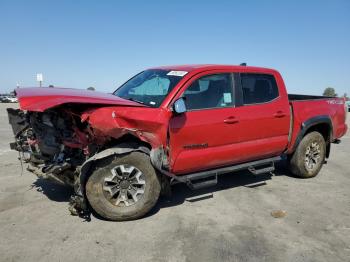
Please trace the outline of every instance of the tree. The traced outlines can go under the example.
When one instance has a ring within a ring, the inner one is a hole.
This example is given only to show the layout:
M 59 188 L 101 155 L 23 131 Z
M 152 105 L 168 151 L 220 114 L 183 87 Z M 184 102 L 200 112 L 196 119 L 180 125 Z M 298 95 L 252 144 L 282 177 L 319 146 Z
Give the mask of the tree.
M 90 86 L 90 87 L 87 88 L 87 90 L 95 91 L 95 88 Z
M 337 94 L 335 93 L 335 89 L 331 87 L 328 87 L 324 90 L 323 95 L 323 96 L 336 97 L 337 97 Z

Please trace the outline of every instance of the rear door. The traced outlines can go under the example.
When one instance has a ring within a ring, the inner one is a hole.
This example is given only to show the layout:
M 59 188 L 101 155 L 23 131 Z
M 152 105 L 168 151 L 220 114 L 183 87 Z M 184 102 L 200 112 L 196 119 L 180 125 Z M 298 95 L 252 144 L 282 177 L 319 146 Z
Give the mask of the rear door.
M 247 161 L 280 155 L 286 148 L 288 144 L 288 138 L 290 123 L 290 113 L 288 97 L 279 90 L 274 76 L 267 74 L 241 73 L 238 78 L 237 87 L 240 93 L 234 114 L 240 122 L 236 125 L 239 127 L 236 131 L 236 135 L 239 139 L 241 157 L 238 161 L 242 162 Z

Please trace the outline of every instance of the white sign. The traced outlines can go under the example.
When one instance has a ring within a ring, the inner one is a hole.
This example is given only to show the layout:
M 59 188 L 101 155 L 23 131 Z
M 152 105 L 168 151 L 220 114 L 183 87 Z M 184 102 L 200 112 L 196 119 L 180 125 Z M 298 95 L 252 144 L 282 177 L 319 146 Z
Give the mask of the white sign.
M 231 93 L 224 93 L 224 103 L 227 104 L 232 103 L 232 100 Z
M 43 74 L 42 73 L 38 73 L 36 76 L 37 81 L 39 82 L 43 82 Z
M 169 71 L 171 72 L 167 73 L 167 75 L 172 76 L 178 76 L 182 77 L 188 73 L 189 72 L 183 71 Z

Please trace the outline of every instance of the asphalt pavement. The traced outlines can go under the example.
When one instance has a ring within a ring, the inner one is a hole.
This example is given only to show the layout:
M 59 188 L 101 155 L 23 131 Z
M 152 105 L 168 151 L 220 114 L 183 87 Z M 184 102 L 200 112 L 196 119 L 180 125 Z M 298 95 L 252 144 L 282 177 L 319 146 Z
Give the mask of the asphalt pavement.
M 39 180 L 32 174 L 22 168 L 16 152 L 10 150 L 8 145 L 13 136 L 8 122 L 5 108 L 16 104 L 0 104 L 0 261 L 177 261 L 346 261 L 350 261 L 350 145 L 349 133 L 342 138 L 342 144 L 332 146 L 331 157 L 318 176 L 311 179 L 300 179 L 289 176 L 280 166 L 273 175 L 254 176 L 247 172 L 232 173 L 220 177 L 218 186 L 193 193 L 184 185 L 173 186 L 173 196 L 169 198 L 161 198 L 158 204 L 147 217 L 135 221 L 123 222 L 109 222 L 93 216 L 89 222 L 81 218 L 69 215 L 68 206 L 71 190 L 44 180 Z M 278 210 L 276 218 L 270 214 Z

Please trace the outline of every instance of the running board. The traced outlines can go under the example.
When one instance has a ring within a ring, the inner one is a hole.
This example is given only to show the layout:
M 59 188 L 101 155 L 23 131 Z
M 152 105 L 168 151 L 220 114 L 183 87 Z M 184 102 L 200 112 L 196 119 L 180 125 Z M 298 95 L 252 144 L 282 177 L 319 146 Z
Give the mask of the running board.
M 256 161 L 216 169 L 205 171 L 180 176 L 170 175 L 174 179 L 172 184 L 182 182 L 186 183 L 191 189 L 195 190 L 217 185 L 217 179 L 218 175 L 241 170 L 248 169 L 252 174 L 257 175 L 268 173 L 275 171 L 274 162 L 281 160 L 280 156 Z
M 269 165 L 270 166 L 263 165 L 263 167 L 256 166 L 252 166 L 248 168 L 248 169 L 252 174 L 257 175 L 269 173 L 274 171 L 274 169 L 275 171 L 274 162 L 268 163 Z
M 196 190 L 209 187 L 214 186 L 216 185 L 218 181 L 217 178 L 217 174 L 215 173 L 208 177 L 195 180 L 190 180 L 185 183 L 193 190 Z

